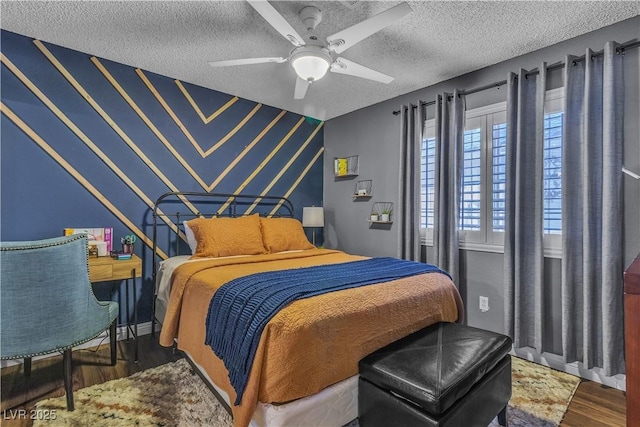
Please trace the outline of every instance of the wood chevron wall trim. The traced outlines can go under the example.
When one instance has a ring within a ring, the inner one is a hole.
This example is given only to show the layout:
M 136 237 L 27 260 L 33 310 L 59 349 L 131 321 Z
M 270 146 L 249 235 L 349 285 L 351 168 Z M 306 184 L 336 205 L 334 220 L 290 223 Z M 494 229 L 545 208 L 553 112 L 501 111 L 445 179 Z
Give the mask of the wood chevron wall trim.
M 315 129 L 311 135 L 307 139 L 300 147 L 296 152 L 282 168 L 278 173 L 259 195 L 263 196 L 267 195 L 282 176 L 284 175 L 294 162 L 313 139 L 318 132 L 320 131 L 324 124 L 322 121 Z M 256 207 L 261 200 L 262 199 L 258 199 L 245 211 L 244 215 L 250 214 Z
M 262 106 L 262 104 L 258 104 L 228 133 L 210 148 L 205 151 L 202 149 L 200 144 L 196 141 L 188 130 L 146 76 L 142 70 L 136 68 L 136 71 L 145 84 L 174 121 L 193 145 L 203 158 L 210 155 L 238 132 L 258 111 Z
M 233 194 L 237 194 L 241 193 L 247 186 L 260 172 L 282 147 L 291 137 L 304 121 L 302 116 L 296 124 L 264 159 L 252 173 L 246 178 L 244 182 L 237 187 L 233 193 Z M 229 205 L 232 201 L 232 198 L 230 198 L 221 207 L 220 211 L 224 211 Z
M 72 176 L 98 200 L 119 218 L 124 223 L 150 248 L 152 247 L 152 240 L 120 211 L 98 190 L 72 166 L 36 133 L 9 108 L 4 103 L 0 102 L 0 111 L 4 114 L 45 151 L 50 156 Z M 157 250 L 158 255 L 165 259 L 168 257 L 159 247 Z
M 178 189 L 153 163 L 138 147 L 120 127 L 78 82 L 47 48 L 38 40 L 34 40 L 34 43 L 53 65 L 78 92 L 113 129 L 120 137 L 167 186 L 172 191 L 178 191 Z M 93 149 L 107 164 L 114 164 L 98 149 Z M 129 185 L 141 194 L 142 192 L 124 175 L 124 179 L 126 179 Z M 143 198 L 151 208 L 153 203 L 148 197 Z M 195 214 L 198 210 L 192 205 L 188 202 L 187 204 Z M 96 145 L 92 144 L 93 148 Z
M 193 169 L 188 163 L 177 151 L 158 129 L 148 117 L 129 95 L 124 90 L 113 76 L 108 71 L 96 57 L 92 57 L 91 60 L 113 86 L 116 90 L 139 116 L 155 135 L 174 156 L 179 162 L 191 175 L 206 192 L 208 186 L 204 181 Z
M 141 191 L 127 175 L 97 147 L 89 137 L 74 123 L 15 66 L 4 54 L 0 54 L 0 61 L 12 71 L 20 80 L 29 89 L 87 146 L 103 161 L 113 170 L 115 174 L 129 186 L 140 198 L 146 204 L 151 208 L 153 205 L 153 201 Z M 30 135 L 35 132 L 30 133 L 24 132 Z
M 313 158 L 301 173 L 300 175 L 284 195 L 285 199 L 289 197 L 297 187 L 309 171 L 314 164 L 324 151 L 324 147 L 321 147 Z M 279 202 L 275 208 L 271 211 L 269 215 L 272 216 L 276 213 L 282 203 L 283 202 Z
M 96 145 L 85 133 L 80 130 L 78 126 L 74 123 L 12 63 L 4 54 L 0 53 L 0 62 L 8 68 L 29 89 L 86 145 L 151 209 L 154 202 L 136 186 L 134 182 L 110 159 Z M 170 225 L 186 242 L 186 237 L 182 231 L 174 224 L 163 218 L 169 227 Z M 107 199 L 101 198 L 97 199 L 102 201 Z
M 150 319 L 154 285 L 151 281 L 151 238 L 154 200 L 168 191 L 194 191 L 251 194 L 257 197 L 286 195 L 293 203 L 296 217 L 301 219 L 303 206 L 323 205 L 323 123 L 297 114 L 157 74 L 0 29 L 0 137 L 2 141 L 0 161 L 0 228 L 3 240 L 33 240 L 57 236 L 67 227 L 112 227 L 116 250 L 120 237 L 134 233 L 140 239 L 134 251 L 143 259 L 143 278 L 137 282 L 140 321 Z M 181 254 L 189 253 L 181 222 L 191 219 L 188 215 L 175 216 L 174 212 L 212 213 L 211 209 L 196 202 L 176 200 L 176 206 L 164 206 L 158 233 L 158 254 L 163 258 L 174 255 L 178 248 Z M 251 203 L 235 207 L 240 212 L 268 214 L 272 210 Z M 101 297 L 118 299 L 125 290 L 123 285 L 112 295 L 107 289 Z M 229 213 L 231 204 L 222 208 Z
M 271 121 L 268 126 L 263 129 L 243 150 L 235 159 L 233 159 L 225 169 L 212 184 L 208 190 L 209 191 L 213 191 L 218 185 L 227 175 L 268 132 L 284 115 L 287 111 L 283 110 L 278 114 L 278 116 Z
M 175 80 L 176 84 L 195 111 L 205 124 L 207 124 L 213 120 L 221 114 L 228 108 L 240 99 L 236 96 L 232 97 L 230 100 L 217 110 L 207 117 L 203 113 L 186 89 L 183 84 L 179 80 Z

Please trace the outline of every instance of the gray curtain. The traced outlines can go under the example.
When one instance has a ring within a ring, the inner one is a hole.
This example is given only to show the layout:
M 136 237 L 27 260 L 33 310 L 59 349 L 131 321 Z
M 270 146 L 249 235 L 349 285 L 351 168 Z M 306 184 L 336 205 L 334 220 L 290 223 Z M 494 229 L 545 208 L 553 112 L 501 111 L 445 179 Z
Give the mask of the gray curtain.
M 434 232 L 433 237 L 434 261 L 437 266 L 449 272 L 455 284 L 459 287 L 459 241 L 458 224 L 462 163 L 462 154 L 464 127 L 465 98 L 456 90 L 452 96 L 446 93 L 438 96 L 437 101 L 435 134 L 436 138 L 434 184 Z
M 511 72 L 508 78 L 507 114 L 506 193 L 506 209 L 504 247 L 505 319 L 505 333 L 513 338 L 515 347 L 533 347 L 540 353 L 544 351 L 542 336 L 545 316 L 543 298 L 543 167 L 544 131 L 544 106 L 546 86 L 546 64 L 542 63 L 539 75 L 528 75 L 527 71 L 521 70 L 517 76 Z
M 622 58 L 615 53 L 616 44 L 609 42 L 605 47 L 604 56 L 594 57 L 592 50 L 587 50 L 585 60 L 574 63 L 575 57 L 567 57 L 565 71 L 565 110 L 562 176 L 563 181 L 562 298 L 562 313 L 563 353 L 567 362 L 580 361 L 588 368 L 596 366 L 604 369 L 606 376 L 624 372 L 623 312 L 622 185 L 621 173 L 623 145 L 623 108 L 624 104 Z
M 417 106 L 411 104 L 401 107 L 401 134 L 399 176 L 399 199 L 395 219 L 398 224 L 400 232 L 397 251 L 397 256 L 402 259 L 421 261 L 420 224 L 420 178 L 421 168 L 420 161 L 422 138 L 422 125 L 426 119 L 424 109 L 419 101 Z

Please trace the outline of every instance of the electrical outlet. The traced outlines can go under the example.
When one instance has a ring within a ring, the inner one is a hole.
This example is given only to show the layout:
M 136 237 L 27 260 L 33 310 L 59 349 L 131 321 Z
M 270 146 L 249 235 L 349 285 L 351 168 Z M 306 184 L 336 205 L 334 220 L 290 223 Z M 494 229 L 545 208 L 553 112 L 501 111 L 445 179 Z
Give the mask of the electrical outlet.
M 489 311 L 489 301 L 488 297 L 480 296 L 479 299 L 479 307 L 480 311 L 485 312 Z

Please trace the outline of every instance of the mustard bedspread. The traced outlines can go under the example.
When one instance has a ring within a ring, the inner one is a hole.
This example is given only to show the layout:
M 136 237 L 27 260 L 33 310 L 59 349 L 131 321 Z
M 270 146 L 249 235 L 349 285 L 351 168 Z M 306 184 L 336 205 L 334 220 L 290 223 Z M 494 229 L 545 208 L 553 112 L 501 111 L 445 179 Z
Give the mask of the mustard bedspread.
M 258 400 L 267 403 L 284 403 L 317 393 L 324 388 L 356 374 L 358 361 L 364 356 L 385 345 L 424 327 L 440 321 L 456 321 L 462 311 L 461 299 L 452 281 L 444 274 L 430 273 L 379 284 L 334 292 L 293 302 L 273 317 L 263 332 L 242 402 L 239 406 L 232 406 L 235 426 L 248 426 Z M 160 343 L 165 346 L 172 346 L 174 338 L 178 338 L 178 348 L 187 351 L 217 385 L 227 392 L 232 403 L 236 396 L 223 363 L 205 343 L 205 321 L 210 300 L 216 289 L 234 278 L 253 273 L 353 261 L 366 258 L 333 250 L 311 249 L 300 252 L 263 255 L 186 263 L 174 271 L 170 300 L 160 336 Z

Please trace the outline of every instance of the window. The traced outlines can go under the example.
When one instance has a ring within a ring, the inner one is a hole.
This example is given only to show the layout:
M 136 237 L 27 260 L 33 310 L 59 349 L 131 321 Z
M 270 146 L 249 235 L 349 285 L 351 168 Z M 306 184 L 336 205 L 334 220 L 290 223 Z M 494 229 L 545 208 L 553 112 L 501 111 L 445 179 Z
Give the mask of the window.
M 505 228 L 505 221 L 506 181 L 506 123 L 499 123 L 492 126 L 492 151 L 491 155 L 492 159 L 492 230 L 498 232 L 504 232 Z
M 435 162 L 435 137 L 426 138 L 422 141 L 421 168 L 423 172 L 421 175 L 421 228 L 433 228 L 434 224 L 434 184 Z
M 544 119 L 544 173 L 543 177 L 544 183 L 544 190 L 543 227 L 546 234 L 561 234 L 562 228 L 561 220 L 562 214 L 562 179 L 561 175 L 562 167 L 562 144 L 563 122 L 563 112 L 558 112 L 547 114 Z
M 461 194 L 459 217 L 459 229 L 462 248 L 501 252 L 504 239 L 505 220 L 506 172 L 506 102 L 466 111 L 463 147 Z M 561 244 L 562 220 L 562 133 L 563 129 L 562 88 L 547 92 L 544 122 L 544 147 L 543 226 L 545 234 L 545 256 L 559 256 Z M 425 241 L 429 244 L 433 226 L 434 194 L 435 121 L 431 120 L 426 123 L 422 145 L 422 172 L 421 225 Z
M 459 230 L 481 231 L 481 184 L 481 128 L 475 128 L 473 129 L 465 130 L 463 140 L 462 180 L 461 187 L 461 196 L 459 220 Z

